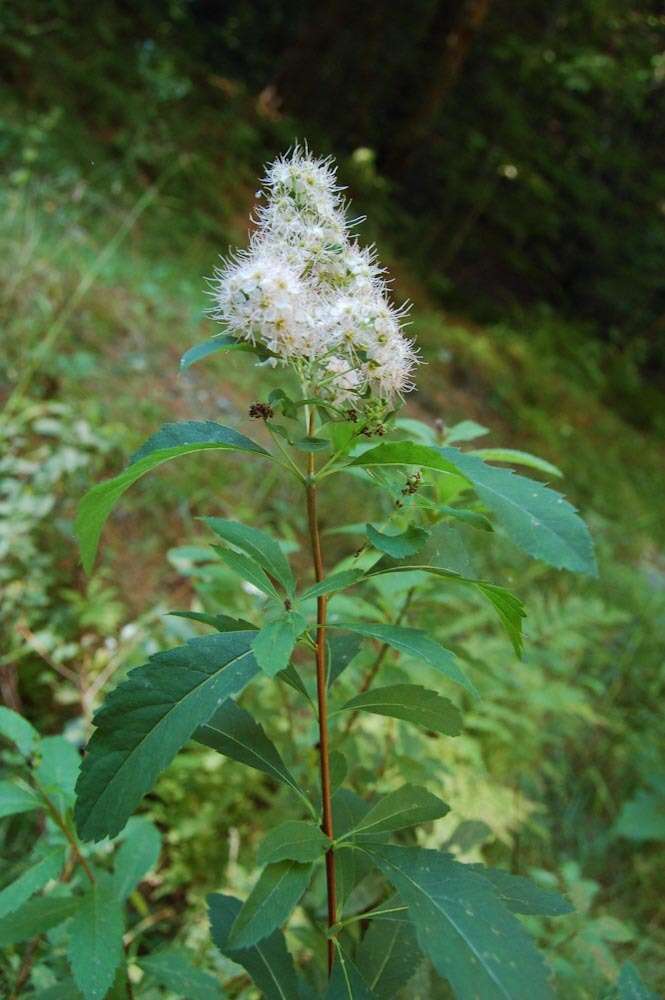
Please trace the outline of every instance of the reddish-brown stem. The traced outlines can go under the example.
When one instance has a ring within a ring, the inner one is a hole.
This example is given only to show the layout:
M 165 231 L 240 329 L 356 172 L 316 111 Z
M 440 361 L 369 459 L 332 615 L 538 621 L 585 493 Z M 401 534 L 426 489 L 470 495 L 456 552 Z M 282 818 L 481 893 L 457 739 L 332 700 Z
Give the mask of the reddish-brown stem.
M 323 596 L 317 599 L 316 668 L 319 733 L 319 746 L 322 811 L 322 830 L 332 841 L 334 833 L 331 786 L 327 687 L 326 646 L 327 598 Z M 307 510 L 312 553 L 316 582 L 325 578 L 318 521 L 316 487 L 314 481 L 314 456 L 310 454 L 308 458 L 308 481 L 306 485 Z M 329 928 L 336 924 L 337 915 L 335 864 L 335 855 L 331 848 L 326 855 L 327 907 Z M 328 971 L 331 972 L 335 955 L 334 940 L 328 939 Z

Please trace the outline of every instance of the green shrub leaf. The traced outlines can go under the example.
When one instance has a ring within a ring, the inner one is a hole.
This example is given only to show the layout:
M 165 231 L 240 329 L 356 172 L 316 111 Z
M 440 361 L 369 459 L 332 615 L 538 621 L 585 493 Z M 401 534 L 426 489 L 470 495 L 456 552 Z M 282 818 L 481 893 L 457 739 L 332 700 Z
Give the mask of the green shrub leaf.
M 223 633 L 194 638 L 181 647 L 157 654 L 146 664 L 131 671 L 126 680 L 111 693 L 93 721 L 97 727 L 90 741 L 77 786 L 76 821 L 82 839 L 96 840 L 117 834 L 154 781 L 181 747 L 226 699 L 240 692 L 259 670 L 250 648 L 255 631 Z
M 187 952 L 179 948 L 167 948 L 153 953 L 141 958 L 139 964 L 144 971 L 171 992 L 191 1000 L 223 1000 L 225 995 L 214 976 L 194 966 Z
M 186 370 L 194 364 L 217 352 L 231 350 L 252 352 L 254 347 L 248 342 L 239 340 L 229 335 L 222 334 L 205 341 L 187 350 L 182 356 L 180 362 L 180 370 Z
M 268 936 L 286 920 L 308 886 L 313 865 L 288 860 L 269 865 L 264 869 L 249 896 L 235 919 L 228 938 L 229 945 L 234 949 L 251 947 Z
M 81 904 L 81 898 L 68 895 L 59 895 L 51 894 L 29 900 L 18 909 L 0 921 L 0 947 L 5 947 L 22 942 L 46 931 L 70 918 L 78 909 Z
M 210 421 L 187 421 L 165 425 L 143 445 L 133 457 L 128 468 L 114 478 L 98 484 L 86 493 L 80 504 L 75 523 L 75 532 L 78 539 L 84 569 L 88 574 L 91 570 L 94 562 L 100 536 L 105 522 L 116 503 L 128 488 L 150 470 L 171 459 L 198 451 L 215 449 L 248 452 L 269 456 L 269 452 L 237 431 Z
M 382 917 L 372 919 L 356 955 L 358 969 L 378 1000 L 393 1000 L 412 977 L 423 959 L 418 943 L 415 929 L 406 912 L 395 912 Z M 381 909 L 397 908 L 402 905 L 398 896 L 393 896 L 380 906 Z
M 458 710 L 450 700 L 442 697 L 435 692 L 418 685 L 400 684 L 381 688 L 373 688 L 353 698 L 342 706 L 342 711 L 359 709 L 371 713 L 397 718 L 448 736 L 458 736 L 462 730 L 462 718 Z
M 61 813 L 73 806 L 75 796 L 75 788 L 81 765 L 81 757 L 77 748 L 62 736 L 50 736 L 42 738 L 40 746 L 41 761 L 35 771 L 35 775 L 42 788 Z
M 281 603 L 280 595 L 266 573 L 256 561 L 242 553 L 216 545 L 211 546 L 226 565 L 242 579 L 248 582 L 258 590 L 268 596 Z
M 553 890 L 544 889 L 525 877 L 517 876 L 503 870 L 488 868 L 483 865 L 477 864 L 467 866 L 491 883 L 496 893 L 502 901 L 512 912 L 527 915 L 560 916 L 573 912 L 573 907 L 567 899 Z
M 293 596 L 295 589 L 295 582 L 291 568 L 277 541 L 265 532 L 235 521 L 214 517 L 205 517 L 204 521 L 218 536 L 238 549 L 259 564 L 271 578 L 279 582 L 289 595 Z
M 414 555 L 424 546 L 428 539 L 430 533 L 422 528 L 412 525 L 400 534 L 390 535 L 379 531 L 370 524 L 366 524 L 366 530 L 367 536 L 371 544 L 380 551 L 394 558 L 399 559 Z
M 29 898 L 49 881 L 58 877 L 62 869 L 65 858 L 65 853 L 62 845 L 50 850 L 38 861 L 21 874 L 17 879 L 0 892 L 0 920 L 15 911 L 25 903 Z
M 344 629 L 368 637 L 376 639 L 407 655 L 424 661 L 449 679 L 465 688 L 470 694 L 477 696 L 478 692 L 474 686 L 466 677 L 459 666 L 455 655 L 421 630 L 406 627 L 376 623 L 365 623 L 345 622 L 335 624 L 335 628 Z
M 0 706 L 0 735 L 15 744 L 22 756 L 29 757 L 35 750 L 39 742 L 39 734 L 29 722 L 16 712 L 4 706 Z
M 361 644 L 361 637 L 355 633 L 345 635 L 336 635 L 328 638 L 328 686 L 329 688 L 353 660 L 360 650 Z
M 563 496 L 538 482 L 520 476 L 507 469 L 496 468 L 485 464 L 479 457 L 450 448 L 443 448 L 442 455 L 458 466 L 462 473 L 473 485 L 479 497 L 493 513 L 512 541 L 530 555 L 555 567 L 595 576 L 597 572 L 592 540 L 587 527 L 574 508 Z
M 253 652 L 260 667 L 268 676 L 273 677 L 278 673 L 286 668 L 289 662 L 294 648 L 300 635 L 305 631 L 308 622 L 297 612 L 289 611 L 273 621 L 266 624 L 255 634 L 252 643 Z
M 325 1000 L 374 1000 L 376 995 L 370 989 L 356 966 L 336 942 L 336 960 L 324 999 Z
M 269 832 L 263 841 L 257 853 L 257 860 L 260 865 L 268 865 L 280 861 L 291 860 L 303 863 L 316 861 L 324 854 L 330 846 L 330 841 L 320 828 L 309 822 L 298 820 L 289 820 L 281 824 Z
M 229 947 L 228 941 L 231 928 L 242 907 L 241 902 L 236 898 L 220 894 L 210 894 L 208 900 L 212 939 L 221 953 L 244 968 L 260 991 L 265 1000 L 294 1000 L 301 994 L 292 959 L 286 947 L 283 934 L 276 930 L 250 948 L 236 949 Z
M 105 872 L 97 871 L 95 881 L 88 889 L 70 923 L 69 934 L 68 960 L 77 986 L 87 1000 L 103 1000 L 114 980 L 116 971 L 123 957 L 123 914 L 121 902 L 117 899 L 113 878 Z
M 18 785 L 13 782 L 2 780 L 0 784 L 0 818 L 31 811 L 43 807 L 44 803 L 32 789 Z
M 559 468 L 551 463 L 539 457 L 520 450 L 505 448 L 487 448 L 485 449 L 476 449 L 468 453 L 486 461 L 519 465 L 533 468 L 546 474 L 561 478 L 563 474 Z
M 424 788 L 407 784 L 378 800 L 351 831 L 342 838 L 353 836 L 391 832 L 403 829 L 442 817 L 448 813 L 449 808 L 444 802 Z
M 351 466 L 366 468 L 390 466 L 411 466 L 430 469 L 458 479 L 462 481 L 466 478 L 452 461 L 445 457 L 441 449 L 422 444 L 405 441 L 400 442 L 386 442 L 370 449 L 353 459 Z
M 363 570 L 355 569 L 340 572 L 327 577 L 306 590 L 299 596 L 299 601 L 304 601 L 331 593 L 338 592 L 351 586 L 360 581 L 365 575 Z
M 388 845 L 370 845 L 365 848 L 409 908 L 409 915 L 416 929 L 420 947 L 429 957 L 439 974 L 449 981 L 456 995 L 462 997 L 504 998 L 508 1000 L 547 1000 L 553 996 L 544 962 L 521 925 L 496 895 L 488 881 L 467 867 L 436 851 Z
M 147 873 L 155 867 L 158 861 L 161 848 L 161 835 L 153 823 L 143 817 L 132 817 L 123 832 L 123 841 L 113 860 L 115 890 L 119 899 L 126 899 L 139 884 Z

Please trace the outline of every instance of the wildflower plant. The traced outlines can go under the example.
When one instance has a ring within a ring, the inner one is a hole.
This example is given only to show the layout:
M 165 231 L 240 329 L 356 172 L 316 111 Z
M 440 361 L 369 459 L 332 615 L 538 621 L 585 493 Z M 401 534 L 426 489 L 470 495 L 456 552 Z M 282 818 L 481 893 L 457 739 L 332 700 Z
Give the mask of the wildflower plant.
M 255 621 L 235 620 L 226 610 L 180 613 L 213 629 L 133 670 L 98 710 L 77 786 L 76 825 L 83 842 L 117 837 L 163 769 L 190 738 L 268 776 L 293 792 L 293 817 L 271 829 L 257 852 L 260 874 L 245 902 L 216 892 L 209 899 L 212 936 L 222 953 L 244 967 L 264 997 L 396 997 L 423 962 L 461 998 L 551 997 L 549 969 L 516 914 L 559 916 L 572 909 L 563 897 L 506 871 L 461 863 L 449 852 L 419 846 L 414 828 L 445 816 L 449 807 L 427 788 L 409 781 L 379 796 L 370 785 L 354 791 L 344 783 L 354 724 L 360 714 L 392 719 L 444 740 L 462 733 L 464 709 L 478 693 L 455 653 L 403 619 L 434 586 L 459 590 L 487 602 L 518 656 L 522 653 L 523 604 L 512 592 L 473 573 L 459 526 L 485 533 L 496 527 L 528 554 L 558 568 L 592 574 L 596 571 L 590 535 L 572 506 L 557 492 L 504 466 L 525 464 L 553 477 L 559 470 L 526 452 L 468 447 L 484 429 L 468 421 L 445 430 L 397 415 L 404 395 L 413 389 L 417 352 L 403 330 L 404 310 L 394 308 L 374 251 L 360 246 L 331 163 L 297 148 L 267 169 L 248 249 L 227 260 L 213 278 L 214 315 L 225 327 L 216 337 L 184 354 L 183 368 L 219 351 L 244 350 L 283 373 L 283 383 L 249 411 L 265 425 L 273 447 L 267 448 L 234 429 L 206 420 L 167 424 L 141 447 L 124 473 L 91 489 L 81 504 L 76 526 L 85 568 L 91 569 L 104 521 L 125 490 L 143 475 L 172 458 L 207 451 L 237 451 L 277 468 L 301 490 L 313 581 L 302 585 L 278 540 L 262 530 L 226 518 L 206 517 L 219 559 L 258 594 Z M 284 763 L 302 756 L 297 747 L 287 755 L 236 700 L 248 685 L 283 684 L 314 714 L 319 767 L 315 782 Z M 320 493 L 338 475 L 374 488 L 387 517 L 368 516 L 362 545 L 335 567 L 327 567 L 319 518 Z M 405 602 L 371 615 L 373 589 L 401 574 L 407 583 Z M 109 964 L 97 967 L 93 986 L 78 983 L 86 997 L 103 997 L 117 970 Z M 374 648 L 374 659 L 348 694 L 349 669 L 362 643 Z M 307 950 L 295 960 L 287 949 L 284 927 L 302 929 L 310 921 Z M 381 679 L 391 651 L 405 659 L 398 684 Z M 408 664 L 425 664 L 437 681 L 429 688 L 410 680 Z

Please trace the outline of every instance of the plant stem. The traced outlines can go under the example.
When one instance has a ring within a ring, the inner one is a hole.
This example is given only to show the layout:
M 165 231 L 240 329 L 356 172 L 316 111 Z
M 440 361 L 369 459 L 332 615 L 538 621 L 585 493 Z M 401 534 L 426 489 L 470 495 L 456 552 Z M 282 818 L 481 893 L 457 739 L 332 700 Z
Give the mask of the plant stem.
M 326 655 L 327 596 L 322 596 L 317 599 L 316 669 L 319 730 L 319 745 L 323 832 L 333 841 L 334 835 L 330 772 Z M 314 477 L 314 455 L 310 453 L 308 457 L 308 480 L 306 486 L 306 499 L 311 547 L 316 581 L 320 582 L 324 577 L 323 561 L 317 511 L 317 495 Z M 337 908 L 336 895 L 335 860 L 333 848 L 326 853 L 327 907 L 329 929 L 335 925 Z M 330 975 L 334 961 L 335 947 L 333 939 L 328 939 L 328 970 Z M 313 431 L 313 413 L 308 419 L 310 436 Z

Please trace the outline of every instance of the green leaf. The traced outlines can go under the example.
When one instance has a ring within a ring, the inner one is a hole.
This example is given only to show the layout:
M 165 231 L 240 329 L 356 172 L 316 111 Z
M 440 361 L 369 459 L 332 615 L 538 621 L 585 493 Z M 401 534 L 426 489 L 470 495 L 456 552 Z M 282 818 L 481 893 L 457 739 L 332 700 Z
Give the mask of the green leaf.
M 635 965 L 631 961 L 627 961 L 622 964 L 617 984 L 618 990 L 618 1000 L 658 1000 L 658 995 L 650 990 L 643 982 Z
M 250 947 L 268 936 L 285 921 L 289 916 L 308 886 L 313 865 L 288 860 L 269 865 L 263 870 L 258 880 L 234 921 L 228 940 L 230 946 L 234 949 Z
M 216 545 L 211 546 L 226 565 L 242 579 L 246 581 L 263 593 L 281 603 L 280 595 L 261 566 L 252 559 L 241 553 Z
M 0 706 L 0 735 L 15 744 L 22 756 L 29 757 L 35 750 L 40 739 L 39 734 L 30 723 L 19 714 L 4 706 Z
M 386 442 L 368 450 L 352 460 L 351 467 L 371 468 L 377 466 L 414 466 L 430 469 L 462 480 L 465 478 L 453 462 L 447 459 L 438 448 L 406 441 L 401 442 Z
M 383 917 L 372 920 L 359 948 L 356 957 L 359 971 L 378 1000 L 393 1000 L 412 977 L 423 960 L 423 956 L 418 944 L 415 929 L 406 912 L 396 912 Z M 401 905 L 399 897 L 394 895 L 379 907 L 387 909 Z
M 348 773 L 348 765 L 346 757 L 339 750 L 332 750 L 329 755 L 330 777 L 331 790 L 333 794 L 343 783 Z
M 239 340 L 229 335 L 218 335 L 191 348 L 182 355 L 180 362 L 180 370 L 186 370 L 194 364 L 219 351 L 233 350 L 250 352 L 254 350 L 249 342 Z
M 117 834 L 161 771 L 168 765 L 177 751 L 226 699 L 240 692 L 259 670 L 250 648 L 255 631 L 223 633 L 194 638 L 181 647 L 157 654 L 146 664 L 131 671 L 126 680 L 112 692 L 94 718 L 97 728 L 90 741 L 77 786 L 76 821 L 81 838 L 96 840 Z
M 365 848 L 409 908 L 409 915 L 416 929 L 420 947 L 429 957 L 439 974 L 449 981 L 456 995 L 460 997 L 504 998 L 508 1000 L 547 1000 L 553 996 L 543 960 L 519 922 L 505 907 L 486 880 L 467 867 L 436 851 L 388 845 L 369 845 Z
M 227 699 L 209 720 L 195 731 L 194 738 L 199 742 L 230 758 L 262 772 L 292 788 L 301 798 L 304 794 L 273 744 L 268 738 L 261 725 L 256 722 L 249 713 L 237 705 L 232 699 Z
M 475 449 L 469 453 L 485 461 L 514 464 L 533 468 L 546 474 L 561 478 L 563 474 L 559 468 L 548 461 L 524 451 L 506 448 L 488 448 L 486 449 Z
M 615 835 L 637 841 L 660 840 L 665 840 L 665 796 L 660 792 L 640 789 L 631 800 L 624 802 L 621 812 L 614 828 Z
M 500 586 L 482 581 L 474 581 L 473 586 L 493 605 L 518 657 L 522 657 L 523 649 L 522 622 L 527 615 L 522 601 L 510 591 Z
M 473 440 L 479 437 L 484 436 L 489 433 L 489 429 L 471 420 L 465 420 L 446 430 L 445 435 L 446 443 L 450 444 L 457 442 Z
M 277 541 L 264 532 L 235 521 L 214 517 L 205 517 L 204 521 L 220 538 L 229 543 L 260 565 L 268 575 L 281 584 L 289 595 L 293 596 L 295 589 L 295 580 L 289 564 Z
M 210 421 L 185 421 L 180 423 L 166 424 L 141 447 L 132 458 L 130 466 L 116 477 L 98 484 L 86 493 L 80 504 L 75 523 L 75 532 L 79 542 L 82 561 L 86 573 L 90 572 L 94 562 L 100 536 L 105 522 L 117 501 L 131 485 L 150 470 L 171 459 L 188 454 L 209 449 L 230 450 L 254 453 L 269 457 L 269 453 L 262 447 L 236 431 Z
M 330 442 L 326 439 L 314 437 L 300 437 L 295 439 L 293 443 L 295 447 L 302 451 L 311 453 L 325 450 L 330 448 Z
M 323 579 L 303 592 L 298 599 L 301 602 L 327 594 L 337 592 L 353 585 L 361 580 L 365 575 L 363 570 L 357 569 L 352 569 L 339 572 Z
M 330 846 L 330 841 L 320 828 L 309 822 L 298 820 L 289 820 L 282 823 L 269 832 L 263 841 L 257 853 L 257 861 L 259 865 L 267 865 L 282 861 L 291 860 L 303 863 L 316 861 L 325 854 Z
M 233 897 L 220 894 L 210 894 L 208 900 L 212 939 L 222 954 L 243 967 L 251 977 L 265 1000 L 295 1000 L 299 995 L 299 985 L 291 956 L 287 950 L 283 934 L 279 931 L 275 931 L 252 947 L 244 949 L 229 948 L 228 941 L 231 928 L 241 909 L 241 902 Z
M 366 527 L 367 536 L 371 544 L 380 551 L 394 558 L 399 559 L 413 555 L 421 549 L 429 537 L 429 532 L 422 528 L 411 525 L 404 532 L 394 535 L 382 533 L 368 523 Z
M 439 818 L 447 814 L 450 808 L 437 797 L 424 788 L 407 784 L 379 799 L 362 818 L 358 824 L 344 837 L 391 832 L 403 829 Z
M 570 503 L 563 496 L 538 482 L 520 476 L 507 469 L 497 468 L 487 465 L 479 458 L 452 448 L 443 448 L 441 454 L 458 466 L 462 473 L 473 485 L 479 497 L 493 513 L 512 541 L 529 554 L 555 567 L 596 576 L 597 571 L 592 542 L 587 526 Z
M 59 735 L 42 738 L 40 746 L 41 761 L 35 772 L 37 781 L 61 813 L 73 806 L 75 796 L 75 788 L 81 764 L 81 757 L 77 748 L 67 740 Z
M 449 699 L 441 697 L 435 692 L 417 685 L 400 684 L 381 688 L 374 688 L 355 697 L 342 706 L 341 711 L 359 709 L 367 712 L 396 718 L 413 723 L 425 729 L 451 736 L 459 735 L 462 730 L 462 719 L 458 710 Z
M 476 511 L 442 504 L 438 508 L 439 512 L 469 525 L 474 528 L 488 532 L 493 532 L 493 527 L 492 523 L 487 516 Z
M 209 625 L 220 632 L 254 630 L 258 629 L 253 624 L 243 619 L 235 619 L 224 614 L 210 614 L 202 612 L 186 611 L 173 611 L 167 613 L 171 616 L 178 617 L 198 622 Z
M 0 948 L 19 943 L 45 932 L 70 918 L 78 909 L 81 903 L 80 897 L 52 894 L 30 900 L 12 914 L 0 921 Z
M 340 913 L 348 896 L 361 879 L 371 871 L 371 861 L 367 855 L 357 850 L 344 849 L 336 853 L 336 886 Z M 340 839 L 359 823 L 369 808 L 368 804 L 349 788 L 340 788 L 333 796 L 334 833 L 336 838 Z
M 123 957 L 123 916 L 122 905 L 116 896 L 113 878 L 107 872 L 97 871 L 95 882 L 89 886 L 72 918 L 69 930 L 68 960 L 77 986 L 87 1000 L 103 1000 L 114 981 L 116 971 Z
M 472 870 L 490 882 L 499 898 L 512 912 L 526 915 L 559 916 L 573 912 L 573 907 L 568 900 L 555 891 L 542 888 L 530 880 L 499 869 L 488 868 L 480 864 L 467 866 Z
M 324 1000 L 374 1000 L 375 995 L 368 986 L 363 977 L 355 965 L 336 942 L 336 959 L 327 990 L 324 996 Z
M 12 782 L 2 780 L 0 784 L 0 818 L 27 812 L 43 807 L 44 803 L 32 789 L 18 785 Z
M 58 877 L 62 869 L 65 858 L 64 849 L 61 845 L 50 850 L 37 862 L 25 871 L 13 882 L 0 891 L 0 919 L 15 911 L 25 903 L 29 898 L 49 881 Z
M 256 633 L 252 642 L 252 649 L 260 667 L 268 676 L 273 677 L 278 673 L 286 668 L 299 637 L 307 627 L 307 621 L 297 612 L 289 611 L 273 621 L 266 624 Z
M 334 627 L 376 639 L 409 656 L 424 661 L 449 679 L 465 688 L 471 694 L 477 697 L 478 693 L 474 686 L 464 675 L 454 654 L 427 635 L 424 631 L 400 626 L 377 623 L 365 623 L 346 622 L 335 623 Z
M 113 860 L 115 891 L 119 899 L 126 899 L 140 883 L 145 875 L 157 865 L 161 848 L 161 835 L 153 823 L 142 817 L 132 817 L 123 832 L 123 841 Z
M 188 1000 L 222 1000 L 225 995 L 215 977 L 193 965 L 187 952 L 183 949 L 173 947 L 154 952 L 140 959 L 139 963 L 142 969 L 159 983 L 171 992 Z
M 338 635 L 328 638 L 327 646 L 328 654 L 327 660 L 328 664 L 328 687 L 331 687 L 334 682 L 349 665 L 361 649 L 361 638 L 355 634 L 349 635 Z

